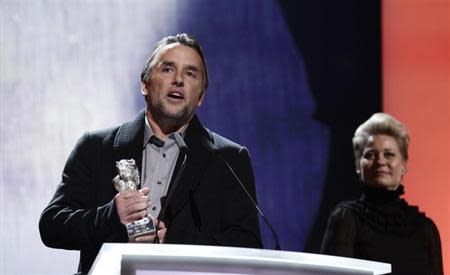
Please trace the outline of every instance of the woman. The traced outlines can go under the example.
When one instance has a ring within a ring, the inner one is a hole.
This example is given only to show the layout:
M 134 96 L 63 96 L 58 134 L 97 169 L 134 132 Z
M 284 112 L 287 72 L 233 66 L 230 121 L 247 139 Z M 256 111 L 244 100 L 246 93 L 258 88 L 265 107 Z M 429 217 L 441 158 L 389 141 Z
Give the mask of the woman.
M 405 126 L 390 115 L 383 113 L 376 113 L 357 129 L 353 138 L 353 147 L 356 165 L 356 171 L 363 184 L 363 194 L 359 200 L 342 202 L 335 209 L 329 218 L 321 249 L 321 253 L 390 263 L 392 267 L 392 274 L 410 274 L 443 275 L 440 239 L 438 230 L 432 220 L 419 211 L 416 206 L 410 206 L 405 200 L 399 197 L 405 192 L 401 181 L 407 170 L 409 135 Z

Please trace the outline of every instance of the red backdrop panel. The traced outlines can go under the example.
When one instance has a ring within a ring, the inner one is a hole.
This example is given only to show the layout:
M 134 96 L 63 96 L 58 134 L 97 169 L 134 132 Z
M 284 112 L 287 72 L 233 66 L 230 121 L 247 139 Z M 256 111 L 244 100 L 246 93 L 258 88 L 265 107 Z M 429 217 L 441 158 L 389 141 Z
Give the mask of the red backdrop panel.
M 432 218 L 439 228 L 442 244 L 444 264 L 444 271 L 450 272 L 450 112 L 450 87 L 449 83 L 450 75 L 449 21 L 450 7 L 449 0 L 384 0 L 382 9 L 383 93 L 383 107 L 386 112 L 390 113 L 406 124 L 409 129 L 411 137 L 409 170 L 404 180 L 406 191 L 406 199 L 412 204 L 416 204 Z

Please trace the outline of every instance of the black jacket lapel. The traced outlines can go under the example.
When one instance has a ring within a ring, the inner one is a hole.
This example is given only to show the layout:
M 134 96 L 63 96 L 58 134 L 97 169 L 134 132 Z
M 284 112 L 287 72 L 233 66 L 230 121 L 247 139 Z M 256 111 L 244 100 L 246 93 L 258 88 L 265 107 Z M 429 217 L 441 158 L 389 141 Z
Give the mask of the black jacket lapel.
M 134 120 L 127 122 L 120 127 L 118 131 L 114 141 L 113 156 L 114 166 L 115 162 L 124 159 L 134 159 L 141 175 L 142 167 L 142 160 L 143 142 L 144 136 L 145 114 L 145 110 L 142 110 Z
M 174 193 L 173 200 L 169 204 L 168 212 L 166 218 L 170 221 L 185 206 L 189 199 L 190 194 L 195 191 L 201 181 L 201 178 L 206 170 L 212 154 L 208 148 L 204 144 L 203 139 L 209 140 L 206 142 L 212 142 L 212 136 L 201 124 L 196 115 L 190 123 L 185 136 L 185 141 L 188 147 L 187 153 L 186 166 Z M 172 188 L 176 176 L 179 172 L 183 157 L 184 155 L 180 154 L 172 177 L 169 189 Z

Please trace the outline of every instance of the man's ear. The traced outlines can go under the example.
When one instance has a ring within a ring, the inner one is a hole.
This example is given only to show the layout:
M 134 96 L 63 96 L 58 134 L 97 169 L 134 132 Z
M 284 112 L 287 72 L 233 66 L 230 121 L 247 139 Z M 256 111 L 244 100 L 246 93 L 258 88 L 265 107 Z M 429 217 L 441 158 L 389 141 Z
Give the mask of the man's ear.
M 200 107 L 202 104 L 204 97 L 206 93 L 206 91 L 202 91 L 199 97 L 199 100 L 197 104 L 197 107 Z
M 141 80 L 141 93 L 144 97 L 148 95 L 149 91 L 148 92 L 147 85 L 143 82 Z

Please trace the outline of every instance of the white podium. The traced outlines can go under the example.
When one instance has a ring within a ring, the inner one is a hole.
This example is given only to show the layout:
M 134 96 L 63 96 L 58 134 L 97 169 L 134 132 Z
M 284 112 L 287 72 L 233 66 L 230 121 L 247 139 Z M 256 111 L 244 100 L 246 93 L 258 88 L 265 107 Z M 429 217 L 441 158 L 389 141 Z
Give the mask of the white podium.
M 150 274 L 155 275 L 186 275 L 199 274 L 203 275 L 246 274 L 283 275 L 299 274 L 306 275 L 371 274 L 386 274 L 391 272 L 391 264 L 340 257 L 315 254 L 259 249 L 229 247 L 161 244 L 128 244 L 106 243 L 102 247 L 89 273 L 93 275 L 105 274 L 138 275 L 145 275 Z

